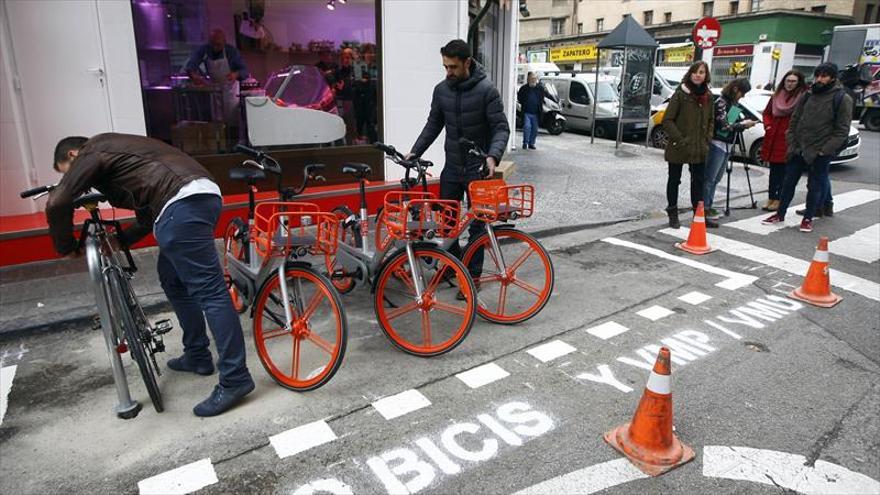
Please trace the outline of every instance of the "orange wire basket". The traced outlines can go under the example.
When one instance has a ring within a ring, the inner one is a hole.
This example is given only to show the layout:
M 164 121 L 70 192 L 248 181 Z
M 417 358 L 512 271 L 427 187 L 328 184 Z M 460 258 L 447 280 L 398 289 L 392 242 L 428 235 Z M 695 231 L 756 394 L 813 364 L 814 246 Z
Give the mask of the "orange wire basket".
M 335 214 L 320 211 L 317 204 L 297 202 L 264 202 L 256 205 L 254 212 L 254 225 L 251 238 L 260 257 L 267 258 L 271 256 L 288 256 L 291 252 L 300 253 L 304 250 L 311 254 L 335 254 L 338 244 L 339 221 Z
M 461 213 L 460 202 L 452 200 L 438 200 L 432 193 L 412 191 L 392 191 L 385 194 L 383 222 L 389 234 L 386 240 L 395 239 L 401 240 L 405 239 L 441 237 L 445 238 L 456 237 L 460 231 Z
M 470 211 L 477 219 L 485 222 L 506 221 L 512 219 L 529 217 L 533 214 L 534 206 L 534 186 L 527 184 L 509 185 L 502 179 L 472 181 L 469 186 Z

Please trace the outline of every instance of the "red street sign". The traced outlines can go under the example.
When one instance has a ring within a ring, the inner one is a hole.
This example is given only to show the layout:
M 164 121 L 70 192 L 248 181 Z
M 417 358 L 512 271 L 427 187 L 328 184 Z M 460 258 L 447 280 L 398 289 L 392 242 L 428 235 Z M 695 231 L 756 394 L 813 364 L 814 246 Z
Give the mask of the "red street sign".
M 706 49 L 711 48 L 717 44 L 721 35 L 721 25 L 714 17 L 705 17 L 697 21 L 693 28 L 692 37 L 695 44 L 701 48 Z
M 713 49 L 713 57 L 726 57 L 739 56 L 752 55 L 754 51 L 754 45 L 730 45 L 726 46 L 718 46 Z

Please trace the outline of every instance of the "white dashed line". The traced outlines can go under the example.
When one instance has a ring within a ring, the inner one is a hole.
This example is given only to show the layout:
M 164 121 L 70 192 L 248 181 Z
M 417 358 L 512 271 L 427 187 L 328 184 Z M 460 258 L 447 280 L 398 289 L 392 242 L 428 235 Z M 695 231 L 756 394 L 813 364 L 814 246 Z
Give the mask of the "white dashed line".
M 485 385 L 509 376 L 508 372 L 495 363 L 489 363 L 473 369 L 457 374 L 456 377 L 463 382 L 470 388 L 475 389 Z
M 556 340 L 525 351 L 537 359 L 545 363 L 575 351 L 577 349 L 560 340 Z
M 662 306 L 655 305 L 637 312 L 636 314 L 652 321 L 656 321 L 676 313 Z
M 430 401 L 416 389 L 411 389 L 395 395 L 383 398 L 371 404 L 386 420 L 390 420 L 431 405 Z
M 138 482 L 139 493 L 143 495 L 151 494 L 162 495 L 173 495 L 190 493 L 219 482 L 211 460 L 207 458 L 166 472 Z
M 694 305 L 698 305 L 711 299 L 713 297 L 697 291 L 694 291 L 687 294 L 678 297 L 678 299 L 688 304 Z
M 1 425 L 8 406 L 8 394 L 10 393 L 14 377 L 17 369 L 17 365 L 13 365 L 0 368 L 0 423 Z
M 608 339 L 623 333 L 629 330 L 628 328 L 613 321 L 610 321 L 590 328 L 586 330 L 589 333 L 604 340 Z
M 317 421 L 294 428 L 273 436 L 269 438 L 271 444 L 274 448 L 279 458 L 285 458 L 294 455 L 312 448 L 335 440 L 337 436 L 325 421 Z

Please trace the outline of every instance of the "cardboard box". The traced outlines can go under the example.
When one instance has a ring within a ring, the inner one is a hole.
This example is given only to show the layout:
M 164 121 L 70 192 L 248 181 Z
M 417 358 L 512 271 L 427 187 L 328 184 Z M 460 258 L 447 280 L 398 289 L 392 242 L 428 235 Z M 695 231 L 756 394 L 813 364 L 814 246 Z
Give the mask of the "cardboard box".
M 508 180 L 512 175 L 515 169 L 515 163 L 512 161 L 502 160 L 496 168 L 493 177 L 495 179 L 501 179 Z
M 226 151 L 226 123 L 218 122 L 188 121 L 181 121 L 171 126 L 172 145 L 191 155 L 214 154 Z

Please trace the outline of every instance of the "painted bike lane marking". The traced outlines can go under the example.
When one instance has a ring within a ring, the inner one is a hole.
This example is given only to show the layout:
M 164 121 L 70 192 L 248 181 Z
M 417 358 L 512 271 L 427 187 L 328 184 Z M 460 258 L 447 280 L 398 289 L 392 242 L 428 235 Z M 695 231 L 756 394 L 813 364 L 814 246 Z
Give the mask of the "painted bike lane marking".
M 11 390 L 13 382 L 17 369 L 17 365 L 13 365 L 11 366 L 7 366 L 0 368 L 0 424 L 1 426 L 8 406 L 8 396 Z
M 842 256 L 868 263 L 872 263 L 880 259 L 880 223 L 879 223 L 857 231 L 849 236 L 836 239 L 831 241 L 828 246 L 829 252 Z
M 810 266 L 810 262 L 747 243 L 730 239 L 713 234 L 706 234 L 709 245 L 723 252 L 757 263 L 773 267 L 798 276 L 804 276 Z M 831 269 L 829 273 L 831 285 L 854 293 L 876 301 L 880 301 L 880 284 L 852 275 Z M 677 230 L 668 228 L 660 230 L 659 232 L 685 241 L 689 235 L 689 228 L 683 227 Z
M 298 454 L 312 448 L 335 440 L 337 437 L 335 433 L 326 422 L 322 420 L 306 424 L 275 435 L 269 438 L 270 443 L 276 452 L 279 458 L 284 458 Z
M 373 408 L 381 414 L 387 421 L 407 414 L 414 411 L 430 406 L 431 402 L 422 394 L 417 390 L 411 389 L 392 396 L 386 397 L 372 403 Z
M 206 458 L 137 482 L 140 495 L 173 495 L 190 493 L 210 485 L 218 483 L 218 479 L 210 458 Z
M 792 214 L 788 215 L 784 224 L 768 225 L 764 225 L 760 222 L 771 214 L 767 213 L 724 224 L 726 228 L 729 227 L 760 235 L 767 235 L 785 228 L 794 227 L 800 224 L 799 216 L 794 214 L 795 210 L 806 208 L 804 203 L 798 205 L 790 206 L 788 210 Z M 875 201 L 880 200 L 880 191 L 862 189 L 858 189 L 834 196 L 834 207 L 835 213 Z

